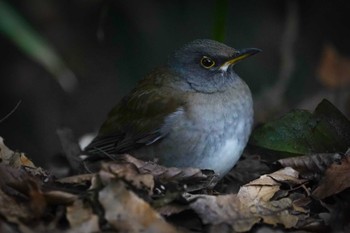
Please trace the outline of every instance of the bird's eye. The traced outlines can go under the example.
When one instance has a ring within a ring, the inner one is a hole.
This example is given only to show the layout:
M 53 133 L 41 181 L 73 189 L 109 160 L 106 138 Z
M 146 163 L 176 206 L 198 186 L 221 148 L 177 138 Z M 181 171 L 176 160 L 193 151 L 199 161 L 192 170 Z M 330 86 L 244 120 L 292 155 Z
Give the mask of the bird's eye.
M 213 61 L 210 57 L 204 56 L 201 58 L 200 64 L 205 68 L 208 69 L 214 66 L 215 64 L 214 59 Z

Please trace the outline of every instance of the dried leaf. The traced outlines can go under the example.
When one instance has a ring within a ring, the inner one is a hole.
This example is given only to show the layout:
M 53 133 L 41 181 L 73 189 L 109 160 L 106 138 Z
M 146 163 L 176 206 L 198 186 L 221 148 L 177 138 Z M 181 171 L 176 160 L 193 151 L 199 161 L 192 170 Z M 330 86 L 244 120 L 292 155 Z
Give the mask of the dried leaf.
M 120 163 L 110 162 L 108 163 L 104 163 L 103 162 L 101 172 L 100 170 L 99 175 L 103 183 L 109 183 L 111 179 L 117 178 L 121 178 L 136 188 L 140 190 L 146 190 L 150 196 L 152 194 L 154 186 L 154 180 L 152 175 L 148 174 L 140 174 L 140 173 L 135 165 L 131 163 Z
M 0 184 L 1 188 L 0 193 L 0 213 L 4 216 L 10 221 L 17 219 L 28 220 L 35 218 L 39 218 L 43 214 L 47 204 L 40 189 L 40 184 L 35 178 L 30 176 L 22 170 L 3 165 L 0 165 Z
M 32 161 L 27 158 L 24 153 L 15 152 L 10 149 L 4 144 L 3 139 L 4 138 L 0 137 L 0 159 L 1 163 L 8 165 L 15 168 L 18 168 L 22 166 L 32 167 L 35 168 L 35 166 L 32 162 Z
M 65 184 L 81 184 L 86 182 L 90 182 L 91 180 L 96 174 L 93 174 L 89 173 L 87 174 L 82 174 L 66 177 L 58 179 L 55 181 L 57 182 Z
M 25 170 L 26 172 L 32 176 L 39 178 L 44 181 L 48 181 L 52 179 L 52 177 L 47 170 L 44 169 L 40 167 L 32 167 L 24 166 L 25 165 L 21 166 L 21 169 Z
M 31 179 L 29 183 L 28 181 L 29 191 L 29 196 L 30 198 L 29 203 L 29 207 L 32 212 L 32 215 L 38 218 L 42 216 L 44 213 L 46 209 L 47 205 L 46 199 L 43 194 L 43 193 L 40 188 L 41 188 L 38 183 L 37 183 L 32 180 Z
M 333 163 L 340 160 L 341 159 L 341 155 L 337 153 L 322 153 L 318 154 L 308 155 L 288 158 L 278 160 L 278 163 L 284 167 L 291 167 L 301 173 L 312 173 L 323 174 L 328 167 Z
M 33 177 L 27 174 L 24 169 L 17 169 L 4 165 L 0 164 L 0 184 L 2 189 L 11 189 L 25 195 L 28 195 L 30 190 L 30 185 L 34 185 L 34 184 L 39 181 L 37 180 Z M 35 185 L 38 186 L 38 184 Z
M 73 204 L 73 205 L 67 207 L 67 219 L 71 227 L 70 231 L 68 232 L 81 233 L 99 232 L 100 230 L 99 225 L 98 216 L 93 213 L 93 211 L 90 206 L 86 205 L 82 200 L 76 200 Z
M 191 190 L 196 190 L 214 186 L 218 180 L 213 171 L 207 170 L 204 171 L 197 168 L 185 168 L 169 167 L 165 167 L 150 161 L 146 162 L 142 160 L 137 159 L 125 153 L 121 159 L 123 161 L 129 162 L 135 165 L 139 170 L 141 174 L 152 174 L 156 180 L 160 180 L 162 182 L 180 182 L 185 183 L 190 186 L 191 185 L 193 186 L 188 188 Z M 196 187 L 194 185 L 195 183 Z
M 0 137 L 0 154 L 1 162 L 5 164 L 9 164 L 9 160 L 10 160 L 14 153 L 12 150 L 11 150 L 4 144 L 3 139 L 4 138 Z
M 44 193 L 44 196 L 46 200 L 49 204 L 53 204 L 57 205 L 62 204 L 64 205 L 73 203 L 77 198 L 78 200 L 78 196 L 73 194 L 61 191 L 54 190 L 52 191 L 48 191 Z
M 350 155 L 348 155 L 343 158 L 340 162 L 340 164 L 334 163 L 327 169 L 324 177 L 321 181 L 319 186 L 314 190 L 312 194 L 315 198 L 319 199 L 323 199 L 332 195 L 339 193 L 345 189 L 350 187 Z
M 263 175 L 259 178 L 241 187 L 237 195 L 243 200 L 244 199 L 248 202 L 253 202 L 257 201 L 258 202 L 262 201 L 267 202 L 276 194 L 276 192 L 280 190 L 280 185 L 283 183 L 287 183 L 292 187 L 297 186 L 305 182 L 305 180 L 299 179 L 298 176 L 299 175 L 297 171 L 288 167 L 283 169 L 267 175 Z
M 159 213 L 163 216 L 169 216 L 175 214 L 177 214 L 185 210 L 189 209 L 190 208 L 186 205 L 181 205 L 173 203 L 166 205 L 156 208 L 157 212 Z
M 226 223 L 231 225 L 235 231 L 242 232 L 250 230 L 253 225 L 261 221 L 265 223 L 273 225 L 282 224 L 287 228 L 295 227 L 299 219 L 299 215 L 303 215 L 306 211 L 300 212 L 294 207 L 293 200 L 289 198 L 283 198 L 276 200 L 272 199 L 281 186 L 281 182 L 288 183 L 292 186 L 301 184 L 303 181 L 298 179 L 298 172 L 290 168 L 285 168 L 274 173 L 262 176 L 258 179 L 253 181 L 242 187 L 237 194 L 213 196 L 205 195 L 194 195 L 187 199 L 192 202 L 190 206 L 201 218 L 204 224 L 217 224 Z
M 170 233 L 177 232 L 175 228 L 169 224 L 154 210 L 151 207 L 148 203 L 144 201 L 132 192 L 128 190 L 123 182 L 119 180 L 120 181 L 112 181 L 99 192 L 99 201 L 102 205 L 105 211 L 105 218 L 112 227 L 120 232 L 145 232 L 154 233 L 161 232 L 159 233 L 168 232 Z
M 291 185 L 292 186 L 299 185 L 306 182 L 307 181 L 299 178 L 298 179 L 299 173 L 297 171 L 290 167 L 286 167 L 285 169 L 280 170 L 266 176 L 270 177 L 276 181 L 283 183 L 287 183 Z M 254 182 L 250 182 L 253 184 L 254 184 Z
M 14 198 L 10 196 L 5 193 L 0 189 L 0 215 L 7 219 L 7 221 L 15 223 L 19 222 L 19 219 L 25 220 L 29 220 L 33 219 L 33 215 L 31 213 L 30 209 L 25 205 L 19 202 Z
M 190 206 L 200 217 L 204 224 L 215 224 L 226 223 L 231 224 L 235 231 L 242 232 L 250 230 L 252 226 L 256 223 L 260 222 L 261 217 L 250 213 L 250 211 L 243 201 L 242 203 L 235 193 L 230 195 L 221 195 L 217 196 L 205 195 L 195 195 L 191 196 L 189 200 L 195 200 Z

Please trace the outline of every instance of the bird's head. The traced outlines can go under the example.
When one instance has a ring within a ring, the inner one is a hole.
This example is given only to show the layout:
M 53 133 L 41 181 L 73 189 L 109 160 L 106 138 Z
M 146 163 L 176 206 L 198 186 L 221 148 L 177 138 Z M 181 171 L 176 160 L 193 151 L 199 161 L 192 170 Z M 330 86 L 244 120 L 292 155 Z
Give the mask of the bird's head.
M 226 90 L 227 88 L 231 88 L 235 83 L 235 81 L 239 78 L 233 70 L 232 67 L 240 61 L 261 51 L 260 49 L 252 48 L 237 50 L 217 41 L 206 39 L 198 39 L 187 44 L 173 53 L 169 58 L 168 63 L 169 69 L 180 75 L 183 81 L 188 83 L 189 85 L 194 91 L 206 93 L 212 93 Z

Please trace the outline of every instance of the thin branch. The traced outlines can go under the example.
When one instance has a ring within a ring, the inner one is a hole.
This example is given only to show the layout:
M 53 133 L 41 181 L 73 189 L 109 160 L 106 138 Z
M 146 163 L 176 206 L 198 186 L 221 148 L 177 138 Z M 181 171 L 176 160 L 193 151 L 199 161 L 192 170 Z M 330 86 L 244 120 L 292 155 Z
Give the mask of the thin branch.
M 9 118 L 18 108 L 22 101 L 21 99 L 20 101 L 18 101 L 16 105 L 6 116 L 1 119 L 0 118 L 0 123 L 4 122 L 7 118 Z

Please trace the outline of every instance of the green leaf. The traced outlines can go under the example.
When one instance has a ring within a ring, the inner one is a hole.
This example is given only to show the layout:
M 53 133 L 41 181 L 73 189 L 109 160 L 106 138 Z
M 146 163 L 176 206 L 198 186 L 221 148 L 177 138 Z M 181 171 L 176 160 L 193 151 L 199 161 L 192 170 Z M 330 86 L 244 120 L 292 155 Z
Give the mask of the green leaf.
M 304 110 L 295 110 L 287 114 L 279 119 L 265 124 L 254 131 L 251 137 L 250 144 L 259 147 L 275 151 L 297 154 L 323 153 L 330 152 L 345 152 L 350 145 L 350 122 L 342 113 L 327 100 L 323 100 L 317 107 L 314 113 Z

